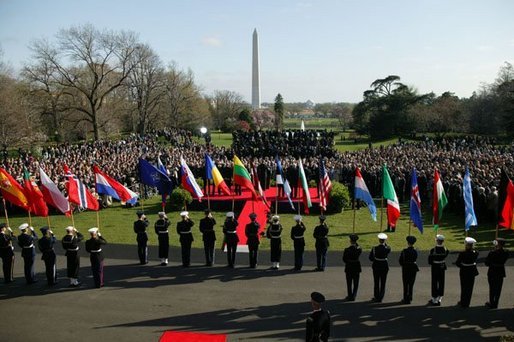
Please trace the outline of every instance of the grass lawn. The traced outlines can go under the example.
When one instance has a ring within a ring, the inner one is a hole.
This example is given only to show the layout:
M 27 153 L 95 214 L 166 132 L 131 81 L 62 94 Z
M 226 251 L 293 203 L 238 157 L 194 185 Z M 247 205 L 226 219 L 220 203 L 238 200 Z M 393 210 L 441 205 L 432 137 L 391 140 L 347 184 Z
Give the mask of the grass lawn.
M 101 230 L 108 243 L 135 244 L 135 235 L 132 227 L 138 208 L 125 209 L 116 203 L 110 208 L 99 212 Z M 330 230 L 330 250 L 342 250 L 348 243 L 348 236 L 352 231 L 353 211 L 347 210 L 342 213 L 328 216 L 327 220 Z M 359 243 L 367 251 L 377 242 L 376 235 L 379 231 L 380 223 L 380 214 L 377 222 L 373 222 L 366 208 L 356 211 L 356 232 L 360 237 Z M 463 246 L 463 240 L 465 236 L 463 228 L 463 218 L 450 213 L 445 213 L 439 232 L 445 235 L 447 239 L 447 247 L 452 250 L 460 250 Z M 396 233 L 390 233 L 388 242 L 392 249 L 398 251 L 406 246 L 405 237 L 408 233 L 408 208 L 404 205 Z M 160 209 L 160 195 L 145 201 L 145 211 L 150 221 L 149 245 L 157 245 L 157 238 L 153 230 L 153 225 L 157 218 L 157 213 Z M 469 234 L 477 239 L 479 248 L 486 249 L 490 247 L 495 233 L 493 223 L 479 227 L 478 231 Z M 420 234 L 415 227 L 411 227 L 411 233 L 418 238 L 417 248 L 421 250 L 429 250 L 434 244 L 435 233 L 430 225 L 426 225 L 424 234 Z M 75 222 L 79 231 L 87 235 L 87 229 L 97 225 L 96 212 L 82 212 L 74 216 Z M 293 219 L 294 213 L 289 214 L 281 214 L 281 220 L 284 230 L 282 242 L 284 250 L 293 250 L 292 241 L 289 237 L 291 227 L 294 223 Z M 64 228 L 71 224 L 71 219 L 61 215 L 52 215 L 50 219 L 53 231 L 59 239 L 65 234 Z M 306 249 L 314 251 L 314 240 L 312 236 L 313 229 L 318 223 L 317 215 L 304 216 L 304 222 L 308 230 L 306 234 Z M 203 217 L 203 212 L 191 212 L 191 218 L 195 222 L 193 247 L 203 247 L 200 233 L 198 229 L 199 220 Z M 180 219 L 178 212 L 171 212 L 167 214 L 172 221 L 170 239 L 172 245 L 179 246 L 178 237 L 175 231 L 176 222 Z M 221 228 L 225 216 L 225 212 L 213 212 L 217 222 L 216 226 L 218 241 L 217 245 L 221 244 L 222 239 Z M 10 217 L 10 223 L 17 236 L 17 228 L 21 223 L 29 221 L 27 216 Z M 33 226 L 37 228 L 47 224 L 47 218 L 32 217 Z M 499 235 L 509 240 L 508 245 L 514 241 L 514 233 L 510 231 L 501 231 Z M 269 240 L 263 239 L 261 245 L 262 249 L 269 249 Z M 429 212 L 424 212 L 425 221 L 430 221 L 431 217 Z M 384 228 L 386 218 L 384 213 Z

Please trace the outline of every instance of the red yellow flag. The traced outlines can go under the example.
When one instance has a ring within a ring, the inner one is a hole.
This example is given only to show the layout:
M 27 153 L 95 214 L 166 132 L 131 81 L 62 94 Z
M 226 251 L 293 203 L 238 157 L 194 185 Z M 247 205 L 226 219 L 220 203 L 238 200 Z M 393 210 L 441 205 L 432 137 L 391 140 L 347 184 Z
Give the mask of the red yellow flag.
M 4 198 L 11 203 L 24 209 L 29 211 L 29 203 L 22 187 L 4 168 L 0 168 L 0 190 Z

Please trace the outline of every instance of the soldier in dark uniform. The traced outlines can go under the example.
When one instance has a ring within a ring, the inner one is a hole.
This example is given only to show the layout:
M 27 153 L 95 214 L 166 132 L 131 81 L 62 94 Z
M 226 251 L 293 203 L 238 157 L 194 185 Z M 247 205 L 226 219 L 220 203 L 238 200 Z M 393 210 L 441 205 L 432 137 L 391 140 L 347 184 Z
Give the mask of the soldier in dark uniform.
M 439 234 L 436 237 L 436 246 L 430 250 L 430 253 L 428 258 L 428 262 L 431 266 L 431 291 L 432 297 L 429 303 L 430 305 L 439 306 L 441 305 L 441 300 L 444 295 L 445 281 L 445 273 L 447 268 L 445 260 L 449 253 L 448 249 L 443 245 L 445 237 Z
M 202 234 L 202 238 L 204 246 L 205 256 L 206 262 L 206 266 L 212 266 L 214 262 L 215 245 L 216 237 L 214 227 L 216 225 L 216 221 L 212 215 L 211 211 L 207 208 L 205 211 L 205 218 L 201 219 L 199 225 L 199 229 Z
M 329 229 L 325 222 L 326 218 L 323 214 L 319 218 L 320 224 L 314 228 L 313 236 L 316 240 L 315 244 L 317 261 L 317 266 L 316 271 L 324 271 L 326 264 L 327 252 L 329 245 L 329 241 L 327 236 L 329 231 Z
M 234 216 L 235 216 L 233 212 L 228 212 L 226 215 L 226 219 L 223 226 L 223 232 L 225 236 L 225 241 L 227 248 L 227 253 L 228 267 L 234 268 L 235 261 L 237 248 L 237 244 L 239 240 L 237 233 L 237 229 L 238 223 Z
M 410 304 L 412 300 L 413 294 L 413 288 L 415 281 L 417 272 L 420 270 L 416 262 L 417 261 L 418 253 L 414 246 L 416 239 L 414 236 L 407 236 L 406 240 L 408 244 L 408 247 L 402 250 L 399 259 L 399 263 L 402 268 L 403 295 L 402 304 Z
M 99 288 L 104 286 L 104 275 L 103 271 L 104 267 L 104 258 L 102 250 L 102 245 L 106 244 L 107 242 L 101 235 L 97 227 L 95 227 L 88 230 L 90 234 L 90 239 L 85 242 L 85 248 L 88 253 L 90 253 L 90 258 L 92 273 L 94 279 L 95 287 Z
M 0 226 L 0 258 L 2 259 L 3 267 L 4 282 L 9 283 L 14 281 L 13 275 L 14 263 L 15 256 L 14 255 L 14 248 L 12 243 L 14 235 L 10 227 L 9 227 L 3 222 Z
M 24 271 L 27 284 L 32 284 L 38 282 L 35 278 L 35 271 L 34 267 L 35 257 L 36 253 L 34 243 L 38 239 L 37 235 L 34 231 L 33 227 L 29 227 L 28 223 L 24 223 L 18 227 L 21 233 L 18 237 L 18 243 L 22 250 L 22 256 L 24 260 Z
M 266 233 L 266 237 L 271 240 L 270 243 L 270 255 L 272 264 L 271 269 L 279 269 L 279 265 L 281 258 L 281 250 L 282 252 L 281 243 L 281 235 L 283 228 L 279 221 L 279 216 L 275 214 L 272 218 L 272 223 L 268 227 Z
M 169 246 L 169 234 L 168 229 L 170 222 L 164 212 L 158 212 L 159 219 L 154 223 L 155 232 L 158 236 L 159 248 L 159 257 L 161 262 L 160 266 L 165 266 L 168 264 Z
M 194 240 L 192 232 L 192 227 L 194 226 L 194 222 L 189 218 L 189 214 L 186 210 L 180 213 L 182 220 L 183 221 L 177 222 L 176 231 L 179 236 L 179 240 L 181 245 L 182 263 L 182 267 L 190 267 L 191 245 Z
M 361 270 L 361 264 L 359 259 L 362 252 L 361 248 L 357 242 L 359 238 L 356 234 L 352 234 L 349 236 L 350 240 L 350 246 L 345 249 L 343 255 L 343 261 L 345 264 L 346 281 L 347 285 L 347 290 L 348 296 L 344 299 L 347 301 L 354 301 L 356 297 L 358 289 Z
M 475 277 L 479 274 L 476 265 L 477 258 L 479 253 L 474 249 L 474 245 L 476 242 L 476 240 L 470 237 L 465 237 L 465 250 L 459 253 L 456 264 L 460 269 L 459 276 L 460 276 L 461 292 L 461 296 L 460 300 L 457 305 L 463 308 L 468 308 L 470 304 L 471 299 L 475 280 Z
M 385 289 L 388 271 L 389 271 L 388 261 L 387 259 L 388 255 L 391 251 L 391 249 L 386 243 L 387 238 L 387 234 L 381 233 L 377 235 L 379 240 L 379 245 L 373 247 L 371 251 L 369 256 L 369 260 L 372 261 L 372 266 L 374 282 L 374 296 L 372 300 L 374 302 L 382 302 L 385 293 Z
M 302 220 L 302 216 L 298 215 L 294 215 L 294 220 L 296 221 L 296 225 L 292 227 L 291 232 L 291 238 L 294 244 L 294 253 L 295 263 L 294 270 L 299 271 L 303 268 L 303 257 L 304 253 L 305 243 L 304 235 L 306 228 Z
M 80 265 L 80 258 L 78 254 L 79 248 L 79 243 L 83 240 L 84 236 L 73 227 L 69 225 L 66 229 L 66 235 L 62 239 L 62 246 L 65 251 L 65 255 L 67 258 L 67 275 L 70 280 L 70 287 L 77 287 L 81 284 L 78 280 L 78 277 Z
M 148 251 L 147 244 L 148 238 L 146 230 L 149 224 L 148 220 L 145 215 L 143 211 L 137 211 L 138 220 L 134 221 L 133 228 L 136 234 L 136 238 L 138 247 L 137 246 L 139 260 L 142 265 L 148 263 Z
M 257 216 L 254 212 L 249 215 L 251 222 L 246 225 L 245 230 L 245 235 L 247 239 L 247 243 L 249 251 L 249 262 L 250 268 L 256 268 L 257 264 L 258 256 L 258 250 L 260 242 L 259 239 L 259 234 L 260 224 L 256 220 Z
M 505 263 L 509 256 L 509 252 L 504 249 L 505 239 L 501 238 L 497 238 L 493 243 L 495 247 L 487 256 L 484 264 L 489 267 L 488 270 L 489 296 L 489 302 L 486 302 L 486 306 L 492 309 L 496 309 L 498 305 L 503 283 L 503 279 L 506 275 L 505 270 Z
M 325 301 L 325 297 L 321 293 L 317 292 L 311 292 L 311 303 L 313 311 L 307 319 L 306 324 L 306 341 L 311 342 L 328 341 L 330 334 L 330 330 L 331 320 L 330 313 L 322 308 L 321 304 Z
M 40 228 L 42 234 L 42 238 L 38 240 L 38 245 L 40 250 L 42 254 L 42 259 L 45 263 L 45 267 L 47 280 L 49 286 L 53 286 L 57 283 L 56 264 L 56 255 L 53 247 L 57 240 L 56 239 L 53 233 L 47 226 Z

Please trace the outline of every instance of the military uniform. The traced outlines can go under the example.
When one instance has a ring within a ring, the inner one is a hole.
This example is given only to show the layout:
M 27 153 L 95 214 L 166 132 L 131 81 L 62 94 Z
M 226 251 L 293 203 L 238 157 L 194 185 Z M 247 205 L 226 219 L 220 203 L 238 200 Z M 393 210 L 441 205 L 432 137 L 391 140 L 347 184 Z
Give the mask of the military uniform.
M 476 263 L 479 253 L 472 248 L 464 251 L 460 252 L 457 259 L 456 264 L 460 269 L 459 274 L 460 278 L 461 292 L 461 296 L 458 305 L 464 308 L 469 307 L 472 295 L 475 279 L 475 278 L 479 273 L 477 269 Z
M 179 236 L 179 240 L 181 245 L 182 267 L 190 267 L 191 245 L 194 240 L 192 232 L 192 227 L 194 226 L 194 222 L 182 215 L 181 216 L 185 217 L 185 219 L 177 223 L 176 230 Z
M 303 265 L 303 257 L 304 253 L 305 243 L 304 235 L 306 228 L 303 222 L 297 221 L 296 225 L 292 227 L 290 236 L 293 241 L 294 247 L 294 252 L 295 264 L 294 269 L 298 271 L 302 269 Z
M 7 283 L 14 281 L 13 274 L 15 256 L 14 253 L 14 248 L 12 242 L 14 236 L 12 232 L 7 230 L 0 233 L 0 258 L 2 259 L 3 267 L 4 282 Z M 2 227 L 6 227 L 6 225 L 2 223 Z
M 223 228 L 223 232 L 225 236 L 225 240 L 227 248 L 227 256 L 228 266 L 232 268 L 234 267 L 236 255 L 237 247 L 239 240 L 237 233 L 237 229 L 238 223 L 236 219 L 232 216 L 227 218 L 224 223 Z
M 34 265 L 36 253 L 34 243 L 37 239 L 37 234 L 32 230 L 30 234 L 24 233 L 20 234 L 17 239 L 18 240 L 18 244 L 22 249 L 21 253 L 24 260 L 24 271 L 27 284 L 31 284 L 36 282 Z M 28 229 L 28 226 L 24 229 Z
M 169 250 L 169 234 L 168 229 L 170 222 L 167 217 L 161 217 L 155 222 L 154 226 L 155 232 L 158 236 L 159 250 L 158 254 L 160 259 L 163 266 L 168 264 Z
M 283 229 L 277 218 L 268 228 L 266 234 L 267 238 L 271 240 L 270 243 L 270 254 L 272 266 L 272 269 L 278 269 L 281 258 L 281 234 Z
M 416 249 L 412 245 L 402 250 L 399 259 L 399 264 L 401 265 L 402 269 L 403 294 L 403 298 L 402 302 L 405 304 L 410 304 L 412 300 L 413 296 L 413 288 L 415 281 L 417 272 L 420 270 L 416 262 L 417 261 L 418 253 Z M 414 242 L 410 242 L 413 240 L 408 240 L 411 245 L 417 240 L 413 239 Z M 408 236 L 407 239 L 408 239 L 412 236 Z
M 83 240 L 84 236 L 80 232 L 76 232 L 76 235 L 65 235 L 62 239 L 62 246 L 65 251 L 65 255 L 67 259 L 67 276 L 70 280 L 71 286 L 77 286 L 81 283 L 78 282 L 78 277 L 80 265 L 79 247 L 79 243 Z
M 104 286 L 104 271 L 103 273 L 104 265 L 104 258 L 102 250 L 102 246 L 108 242 L 101 236 L 97 236 L 97 238 L 91 238 L 85 242 L 85 248 L 88 253 L 90 253 L 90 257 L 91 267 L 95 285 L 95 287 L 99 288 Z
M 384 242 L 372 248 L 369 256 L 369 260 L 372 261 L 372 266 L 374 282 L 374 296 L 373 300 L 376 302 L 381 302 L 385 294 L 385 288 L 386 284 L 387 276 L 389 269 L 387 257 L 391 250 L 389 246 Z
M 318 292 L 312 292 L 311 295 L 311 300 L 313 311 L 307 319 L 306 324 L 306 341 L 309 342 L 328 341 L 330 334 L 331 317 L 329 312 L 321 307 L 321 303 L 325 302 L 325 297 Z
M 327 237 L 329 231 L 328 226 L 323 222 L 324 218 L 320 224 L 320 225 L 316 226 L 313 233 L 313 236 L 316 240 L 315 244 L 317 261 L 317 266 L 316 271 L 324 271 L 326 265 L 327 253 L 329 245 L 329 241 Z
M 148 264 L 148 250 L 147 246 L 148 238 L 146 230 L 149 224 L 148 219 L 140 217 L 138 220 L 134 221 L 133 227 L 134 233 L 136 233 L 137 248 L 140 264 Z
M 260 245 L 259 236 L 260 224 L 253 219 L 252 222 L 248 223 L 245 228 L 245 235 L 247 239 L 247 243 L 249 251 L 249 264 L 251 268 L 255 268 L 257 265 L 258 253 L 259 243 Z
M 214 256 L 216 236 L 215 234 L 214 227 L 216 224 L 216 220 L 212 217 L 206 217 L 200 220 L 199 229 L 202 234 L 202 238 L 204 246 L 205 256 L 207 266 L 212 266 L 214 262 Z
M 503 283 L 503 279 L 506 275 L 505 268 L 505 264 L 509 256 L 509 252 L 503 248 L 504 239 L 496 239 L 502 241 L 502 247 L 490 251 L 485 260 L 485 265 L 489 267 L 487 272 L 489 287 L 489 302 L 485 304 L 491 308 L 497 308 L 498 306 L 499 300 L 501 293 Z
M 44 261 L 46 274 L 48 285 L 54 285 L 57 283 L 56 264 L 56 255 L 53 247 L 57 240 L 52 232 L 49 237 L 47 234 L 47 230 L 41 229 L 42 234 L 43 234 L 42 238 L 38 240 L 38 245 L 42 255 L 41 259 Z
M 445 274 L 447 267 L 445 260 L 449 254 L 449 250 L 442 245 L 437 244 L 434 248 L 433 247 L 430 251 L 428 258 L 428 262 L 431 266 L 431 292 L 432 298 L 430 304 L 436 305 L 440 305 L 441 300 L 444 295 L 445 283 Z M 443 238 L 439 241 L 444 241 L 444 236 Z
M 350 301 L 354 301 L 357 295 L 360 277 L 361 270 L 361 264 L 359 259 L 362 252 L 362 250 L 355 240 L 353 244 L 346 248 L 343 253 L 343 261 L 345 264 L 345 269 L 347 288 L 347 295 L 346 300 Z

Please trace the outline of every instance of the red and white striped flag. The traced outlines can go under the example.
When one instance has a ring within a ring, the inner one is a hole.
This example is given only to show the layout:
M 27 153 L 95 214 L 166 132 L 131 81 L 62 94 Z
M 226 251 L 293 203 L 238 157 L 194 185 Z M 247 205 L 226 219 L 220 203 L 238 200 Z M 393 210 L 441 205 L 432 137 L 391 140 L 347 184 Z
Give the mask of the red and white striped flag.
M 323 160 L 320 160 L 319 169 L 319 188 L 320 206 L 322 210 L 326 210 L 326 207 L 328 203 L 328 197 L 330 192 L 332 188 L 332 185 L 324 164 Z

